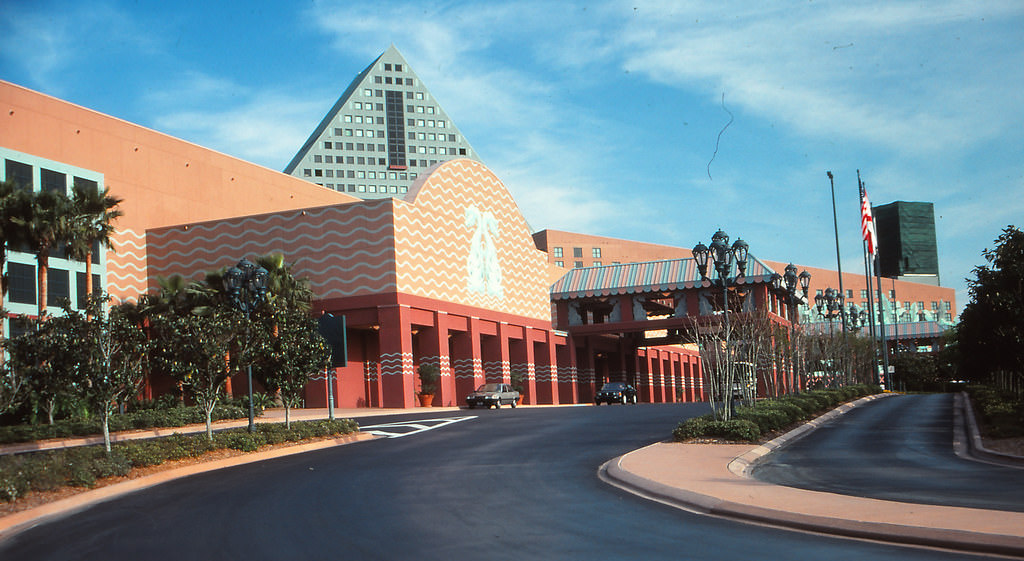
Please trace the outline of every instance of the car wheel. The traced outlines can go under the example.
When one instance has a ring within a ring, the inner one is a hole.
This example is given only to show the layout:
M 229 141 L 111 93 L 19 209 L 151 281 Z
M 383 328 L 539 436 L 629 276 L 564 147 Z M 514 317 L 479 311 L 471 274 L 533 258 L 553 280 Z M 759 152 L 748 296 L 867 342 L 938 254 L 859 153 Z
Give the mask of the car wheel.
M 620 403 L 624 406 L 627 402 L 626 396 L 625 395 L 621 395 L 623 396 L 620 396 Z
M 494 406 L 496 409 L 500 409 L 501 407 L 501 402 L 499 398 L 497 401 L 496 399 Z
M 475 404 L 473 403 L 469 403 L 468 406 L 469 409 L 473 409 L 475 408 Z
M 516 408 L 517 406 L 517 400 L 514 399 L 510 404 L 511 408 Z
M 637 404 L 638 403 L 638 399 L 636 395 L 634 395 L 633 397 L 632 395 L 632 400 L 631 400 L 633 404 Z

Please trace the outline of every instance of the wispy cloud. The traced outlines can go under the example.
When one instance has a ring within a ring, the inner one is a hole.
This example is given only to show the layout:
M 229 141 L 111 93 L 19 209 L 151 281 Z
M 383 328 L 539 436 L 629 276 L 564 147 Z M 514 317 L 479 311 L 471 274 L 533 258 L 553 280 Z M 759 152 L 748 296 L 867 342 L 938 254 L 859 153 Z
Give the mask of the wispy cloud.
M 212 108 L 208 110 L 175 108 L 161 113 L 155 118 L 153 126 L 160 130 L 237 157 L 279 170 L 283 169 L 299 146 L 303 144 L 330 103 L 327 98 L 313 99 L 306 95 L 268 91 L 235 97 L 232 106 L 225 108 Z M 185 97 L 203 89 L 202 84 L 195 90 L 183 83 L 180 93 Z M 183 104 L 188 107 L 202 107 L 202 104 Z M 174 92 L 166 92 L 162 95 L 173 96 Z
M 641 10 L 641 23 L 628 26 L 620 42 L 625 55 L 625 66 L 657 81 L 681 87 L 698 88 L 713 94 L 722 91 L 749 113 L 780 121 L 811 137 L 838 135 L 912 154 L 932 154 L 973 141 L 991 138 L 1002 129 L 1001 118 L 1009 107 L 988 95 L 989 104 L 972 106 L 961 103 L 978 92 L 973 78 L 988 71 L 974 59 L 947 54 L 954 46 L 960 49 L 985 49 L 984 39 L 956 44 L 961 29 L 986 25 L 978 8 L 959 3 L 899 4 L 816 4 L 796 9 L 739 9 L 735 6 L 698 4 L 686 13 L 666 14 L 657 9 Z M 1016 9 L 1005 4 L 985 11 L 996 17 Z

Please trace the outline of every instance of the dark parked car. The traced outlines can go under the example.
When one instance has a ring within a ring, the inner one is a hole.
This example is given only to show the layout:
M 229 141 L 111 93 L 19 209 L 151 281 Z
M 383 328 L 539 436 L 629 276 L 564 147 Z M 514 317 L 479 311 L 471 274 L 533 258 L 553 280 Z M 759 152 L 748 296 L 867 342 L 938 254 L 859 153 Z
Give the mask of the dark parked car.
M 487 383 L 480 386 L 472 393 L 466 397 L 467 407 L 472 408 L 479 405 L 490 407 L 500 408 L 502 404 L 507 404 L 514 408 L 516 407 L 520 396 L 519 392 L 513 389 L 511 385 L 500 383 Z
M 630 403 L 637 404 L 637 392 L 633 387 L 625 383 L 619 382 L 610 382 L 604 384 L 601 389 L 595 396 L 595 405 L 599 405 L 603 402 L 608 404 L 617 403 L 625 404 Z

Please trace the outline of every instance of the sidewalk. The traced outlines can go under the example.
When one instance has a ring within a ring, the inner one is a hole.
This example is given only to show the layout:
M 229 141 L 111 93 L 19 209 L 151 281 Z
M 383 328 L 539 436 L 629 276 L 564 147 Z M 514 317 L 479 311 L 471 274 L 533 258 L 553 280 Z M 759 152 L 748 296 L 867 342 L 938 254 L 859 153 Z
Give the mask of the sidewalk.
M 870 398 L 866 398 L 831 413 L 761 446 L 700 444 L 660 443 L 623 455 L 602 466 L 602 477 L 607 481 L 642 496 L 693 512 L 786 528 L 902 544 L 935 547 L 973 553 L 1005 555 L 1024 558 L 1024 513 L 903 503 L 805 490 L 775 485 L 752 479 L 748 476 L 750 466 L 765 455 Z
M 0 445 L 0 456 L 5 455 L 87 445 L 103 444 L 102 435 L 85 437 L 71 437 L 21 443 Z M 169 436 L 176 434 L 191 434 L 205 432 L 205 422 L 175 427 L 144 429 L 117 432 L 110 435 L 112 443 L 141 439 Z M 433 407 L 431 408 L 404 409 L 398 408 L 359 408 L 343 409 L 335 408 L 335 418 L 340 419 L 403 414 L 457 411 L 458 407 Z M 312 408 L 310 409 L 293 409 L 290 414 L 290 421 L 300 421 L 329 419 L 327 408 Z M 285 408 L 275 407 L 264 411 L 262 416 L 256 418 L 255 423 L 283 423 L 285 419 Z M 211 425 L 214 431 L 248 426 L 248 418 L 217 421 Z

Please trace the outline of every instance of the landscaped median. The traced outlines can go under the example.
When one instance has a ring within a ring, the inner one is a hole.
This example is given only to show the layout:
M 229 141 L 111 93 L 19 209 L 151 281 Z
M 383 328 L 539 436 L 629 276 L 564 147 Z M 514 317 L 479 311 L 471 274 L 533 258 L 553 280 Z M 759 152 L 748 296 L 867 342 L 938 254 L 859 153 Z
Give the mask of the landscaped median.
M 282 423 L 260 423 L 251 434 L 244 428 L 223 430 L 215 433 L 212 442 L 205 433 L 189 434 L 177 434 L 167 437 L 135 440 L 114 444 L 109 454 L 100 446 L 84 446 L 14 455 L 0 456 L 0 501 L 12 502 L 33 491 L 44 492 L 66 487 L 91 487 L 104 478 L 129 475 L 132 470 L 188 458 L 200 458 L 212 452 L 225 449 L 252 452 L 265 447 L 313 439 L 347 435 L 358 432 L 358 424 L 351 419 L 292 422 L 290 430 Z
M 757 442 L 765 435 L 775 433 L 816 417 L 822 413 L 840 404 L 866 396 L 881 393 L 882 389 L 875 385 L 852 385 L 838 388 L 807 391 L 778 398 L 758 401 L 755 405 L 736 407 L 730 420 L 717 420 L 710 414 L 685 420 L 673 430 L 673 439 L 682 442 L 706 439 L 713 439 L 731 442 Z

